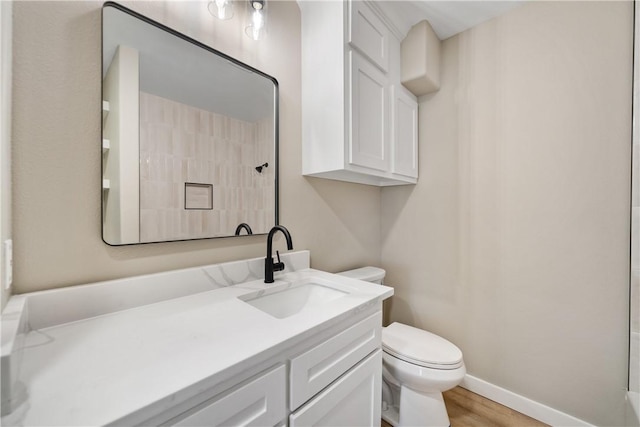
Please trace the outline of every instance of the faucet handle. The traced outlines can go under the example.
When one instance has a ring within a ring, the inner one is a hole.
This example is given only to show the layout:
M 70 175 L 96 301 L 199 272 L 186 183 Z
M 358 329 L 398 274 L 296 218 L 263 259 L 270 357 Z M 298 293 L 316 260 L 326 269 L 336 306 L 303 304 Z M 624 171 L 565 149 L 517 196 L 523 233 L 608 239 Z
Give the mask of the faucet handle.
M 276 251 L 277 261 L 277 262 L 273 264 L 273 270 L 276 271 L 280 271 L 284 270 L 285 266 L 283 262 L 281 262 L 280 258 L 279 251 Z

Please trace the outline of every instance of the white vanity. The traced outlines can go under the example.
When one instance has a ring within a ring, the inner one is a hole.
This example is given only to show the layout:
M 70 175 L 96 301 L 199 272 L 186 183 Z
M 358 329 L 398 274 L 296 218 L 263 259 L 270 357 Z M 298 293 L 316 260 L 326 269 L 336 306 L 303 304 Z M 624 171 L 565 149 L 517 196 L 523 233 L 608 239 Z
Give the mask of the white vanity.
M 3 375 L 3 391 L 10 390 L 14 401 L 3 401 L 3 414 L 9 404 L 12 411 L 1 420 L 8 425 L 321 425 L 368 426 L 380 423 L 381 340 L 381 301 L 393 294 L 393 289 L 310 269 L 307 250 L 282 255 L 286 267 L 273 284 L 264 284 L 261 276 L 264 262 L 262 258 L 22 295 L 13 296 L 3 314 L 2 362 L 13 375 Z

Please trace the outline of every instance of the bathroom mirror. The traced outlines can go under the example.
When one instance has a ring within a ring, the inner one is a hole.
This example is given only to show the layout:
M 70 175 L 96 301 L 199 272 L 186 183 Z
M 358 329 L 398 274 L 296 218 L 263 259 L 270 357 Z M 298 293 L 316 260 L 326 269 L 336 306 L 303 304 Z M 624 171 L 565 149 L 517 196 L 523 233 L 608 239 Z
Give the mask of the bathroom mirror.
M 118 245 L 223 237 L 267 233 L 278 221 L 278 85 L 275 79 L 201 43 L 115 3 L 106 2 L 102 11 L 102 237 L 107 244 Z

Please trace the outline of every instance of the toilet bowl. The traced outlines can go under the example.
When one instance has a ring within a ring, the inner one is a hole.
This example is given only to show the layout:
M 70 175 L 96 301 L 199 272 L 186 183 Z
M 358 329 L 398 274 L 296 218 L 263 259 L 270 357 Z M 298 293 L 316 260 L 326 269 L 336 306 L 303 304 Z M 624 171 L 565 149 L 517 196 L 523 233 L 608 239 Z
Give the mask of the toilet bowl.
M 393 426 L 406 426 L 449 427 L 450 423 L 442 395 L 444 391 L 451 389 L 460 383 L 466 373 L 465 367 L 460 349 L 445 339 L 433 333 L 400 323 L 394 322 L 382 330 L 383 363 L 382 418 Z M 357 279 L 381 284 L 385 274 L 384 270 L 373 267 L 365 267 L 344 272 L 338 274 Z

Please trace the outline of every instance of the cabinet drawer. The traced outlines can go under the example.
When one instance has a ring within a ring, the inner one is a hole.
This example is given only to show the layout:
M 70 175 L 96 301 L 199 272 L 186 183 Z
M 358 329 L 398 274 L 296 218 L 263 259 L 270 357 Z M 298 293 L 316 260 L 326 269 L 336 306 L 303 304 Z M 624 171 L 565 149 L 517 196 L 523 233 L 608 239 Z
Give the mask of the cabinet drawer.
M 293 411 L 328 385 L 373 351 L 381 346 L 381 331 L 382 313 L 380 311 L 306 352 L 292 359 L 290 367 L 290 406 Z
M 286 415 L 286 367 L 282 365 L 221 397 L 217 396 L 201 405 L 193 413 L 173 424 L 179 426 L 261 426 L 274 425 L 283 420 Z
M 379 68 L 384 71 L 388 71 L 389 65 L 389 42 L 390 32 L 383 22 L 369 6 L 362 1 L 357 0 L 348 2 L 349 8 L 349 41 L 351 45 L 360 51 Z
M 316 426 L 353 427 L 358 426 L 367 427 L 380 424 L 381 409 L 382 351 L 378 350 L 372 354 L 290 416 L 289 427 Z

